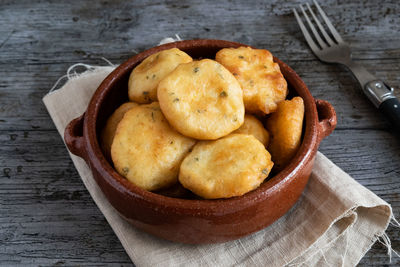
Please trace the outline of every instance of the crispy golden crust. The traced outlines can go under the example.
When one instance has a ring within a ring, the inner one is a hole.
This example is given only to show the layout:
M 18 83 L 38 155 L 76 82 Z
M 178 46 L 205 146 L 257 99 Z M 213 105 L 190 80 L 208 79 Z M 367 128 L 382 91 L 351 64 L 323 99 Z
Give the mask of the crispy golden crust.
M 198 195 L 206 199 L 225 198 L 242 195 L 258 187 L 268 175 L 273 166 L 270 155 L 263 145 L 254 137 L 250 135 L 238 134 L 232 134 L 214 141 L 201 141 L 197 143 L 190 154 L 186 156 L 180 167 L 179 180 L 183 186 Z
M 237 133 L 246 134 L 252 135 L 258 140 L 265 146 L 267 146 L 269 141 L 269 135 L 268 131 L 264 128 L 263 124 L 255 117 L 251 115 L 247 114 L 246 113 L 243 125 L 240 128 L 233 132 L 233 133 Z
M 296 153 L 300 145 L 303 124 L 304 110 L 304 103 L 302 97 L 295 97 L 291 100 L 286 100 L 278 104 L 278 107 L 276 112 L 270 115 L 266 122 L 266 126 L 271 136 L 270 143 L 268 147 L 277 170 L 281 170 L 293 157 Z
M 137 103 L 132 102 L 128 102 L 123 104 L 115 110 L 113 114 L 109 117 L 103 129 L 102 130 L 100 139 L 101 141 L 101 145 L 103 152 L 108 157 L 110 157 L 111 149 L 112 142 L 114 138 L 115 132 L 119 123 L 122 119 L 125 113 L 132 108 L 138 105 Z
M 140 187 L 147 190 L 156 190 L 170 186 L 177 182 L 180 163 L 191 147 L 195 144 L 195 140 L 181 135 L 170 126 L 160 110 L 158 101 L 148 105 L 140 105 L 129 110 L 124 116 L 118 126 L 111 149 L 111 155 L 116 170 L 130 181 Z
M 238 48 L 226 48 L 219 51 L 216 55 L 216 61 L 218 61 L 234 74 L 243 89 L 244 103 L 247 112 L 254 113 L 262 112 L 268 114 L 275 111 L 277 107 L 277 104 L 285 99 L 288 92 L 286 81 L 280 71 L 279 65 L 273 62 L 272 54 L 268 50 L 260 49 L 253 49 L 249 47 L 240 47 Z
M 191 62 L 179 66 L 158 84 L 158 97 L 161 109 L 172 126 L 184 135 L 198 139 L 205 140 L 216 139 L 226 135 L 240 127 L 244 120 L 244 108 L 242 91 L 239 84 L 232 74 L 220 64 L 214 60 L 205 59 Z
M 138 103 L 150 103 L 153 101 L 157 101 L 157 87 L 159 82 L 167 75 L 176 68 L 179 64 L 184 63 L 191 62 L 192 58 L 184 52 L 176 48 L 161 51 L 148 57 L 144 60 L 136 67 L 135 67 L 130 76 L 128 84 L 128 91 L 129 99 Z

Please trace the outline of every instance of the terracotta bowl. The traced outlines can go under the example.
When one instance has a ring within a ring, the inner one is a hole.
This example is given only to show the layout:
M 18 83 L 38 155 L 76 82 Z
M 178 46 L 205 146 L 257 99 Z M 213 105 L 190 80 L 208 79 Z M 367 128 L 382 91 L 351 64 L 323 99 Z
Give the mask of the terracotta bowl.
M 304 99 L 305 107 L 305 118 L 303 140 L 300 148 L 297 154 L 285 168 L 262 184 L 259 188 L 242 196 L 228 199 L 208 200 L 194 200 L 173 198 L 146 191 L 134 185 L 117 173 L 101 151 L 98 140 L 99 133 L 108 117 L 119 105 L 128 100 L 127 89 L 128 80 L 131 70 L 148 56 L 159 51 L 176 47 L 184 51 L 194 58 L 214 58 L 217 51 L 223 48 L 245 46 L 239 43 L 219 40 L 188 40 L 158 46 L 145 51 L 129 59 L 114 70 L 102 83 L 93 96 L 86 111 L 82 116 L 71 121 L 65 131 L 65 142 L 72 153 L 83 158 L 91 168 L 94 178 L 108 200 L 117 211 L 128 221 L 137 228 L 154 235 L 172 241 L 195 244 L 204 243 L 214 243 L 237 239 L 262 229 L 271 224 L 287 212 L 297 201 L 306 185 L 312 169 L 316 152 L 321 140 L 332 132 L 336 124 L 336 115 L 332 106 L 326 101 L 314 99 L 305 84 L 291 68 L 277 58 L 273 58 L 280 66 L 282 72 L 288 83 L 291 95 L 299 95 Z

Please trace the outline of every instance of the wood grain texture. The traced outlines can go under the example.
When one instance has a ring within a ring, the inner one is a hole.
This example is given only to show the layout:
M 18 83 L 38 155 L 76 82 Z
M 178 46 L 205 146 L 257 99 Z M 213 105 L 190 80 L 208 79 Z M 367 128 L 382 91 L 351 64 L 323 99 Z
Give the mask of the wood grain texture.
M 69 66 L 77 62 L 106 65 L 101 56 L 115 63 L 120 63 L 139 51 L 156 45 L 161 38 L 178 33 L 183 39 L 206 38 L 224 39 L 241 42 L 269 50 L 296 70 L 308 85 L 314 97 L 330 101 L 338 113 L 338 126 L 334 133 L 322 142 L 320 151 L 357 180 L 392 205 L 395 216 L 400 217 L 400 139 L 361 92 L 355 81 L 342 66 L 322 64 L 309 50 L 290 10 L 304 1 L 207 1 L 201 0 L 177 1 L 52 1 L 2 0 L 0 4 L 0 235 L 0 265 L 131 265 L 130 260 L 116 237 L 84 187 L 52 122 L 41 100 L 57 79 L 64 74 Z M 397 1 L 357 1 L 329 0 L 321 4 L 342 35 L 352 46 L 354 59 L 363 64 L 381 78 L 398 88 L 400 84 L 400 6 Z M 360 266 L 400 265 L 400 258 L 394 258 L 389 262 L 385 247 L 377 242 L 361 261 Z M 400 229 L 390 226 L 388 232 L 394 249 L 400 251 Z

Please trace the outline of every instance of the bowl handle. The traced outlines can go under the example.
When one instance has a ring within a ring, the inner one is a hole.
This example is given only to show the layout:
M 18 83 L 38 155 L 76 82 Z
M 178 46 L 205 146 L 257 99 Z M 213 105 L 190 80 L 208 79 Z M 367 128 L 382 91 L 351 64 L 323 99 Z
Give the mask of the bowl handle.
M 64 132 L 64 140 L 70 152 L 86 160 L 86 151 L 84 139 L 83 134 L 83 125 L 85 112 L 80 117 L 73 119 L 67 126 Z
M 324 138 L 331 134 L 332 132 L 335 128 L 337 124 L 337 119 L 335 110 L 332 105 L 328 102 L 324 100 L 319 99 L 315 99 L 315 101 L 317 109 L 319 122 L 318 125 L 318 134 L 319 142 L 321 142 L 323 138 Z

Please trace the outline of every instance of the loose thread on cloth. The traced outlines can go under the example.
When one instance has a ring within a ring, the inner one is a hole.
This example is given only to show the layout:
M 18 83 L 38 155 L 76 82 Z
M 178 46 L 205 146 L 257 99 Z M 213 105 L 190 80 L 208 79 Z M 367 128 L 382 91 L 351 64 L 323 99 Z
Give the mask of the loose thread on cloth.
M 387 248 L 387 253 L 389 257 L 389 261 L 391 264 L 392 258 L 392 253 L 393 253 L 398 257 L 400 257 L 400 253 L 393 249 L 391 245 L 391 241 L 389 237 L 386 233 L 386 232 L 381 235 L 382 236 L 377 236 L 377 241 Z M 393 226 L 393 227 L 400 228 L 400 224 L 395 217 L 393 213 L 392 214 L 390 218 L 389 224 Z
M 393 214 L 392 213 L 389 224 L 397 228 L 400 228 L 400 224 L 398 220 L 397 222 L 397 220 Z
M 159 45 L 165 44 L 168 43 L 177 41 L 181 41 L 182 40 L 178 34 L 175 34 L 175 38 L 171 37 L 167 37 L 162 39 L 159 43 Z
M 63 80 L 67 78 L 67 81 L 71 80 L 78 77 L 82 74 L 86 73 L 88 71 L 92 71 L 101 66 L 96 66 L 83 63 L 77 63 L 72 65 L 67 69 L 67 73 L 59 78 L 51 88 L 48 92 L 47 94 L 49 94 L 63 86 L 58 87 L 58 86 L 61 82 Z M 100 58 L 103 60 L 107 63 L 112 67 L 113 67 L 117 66 L 107 59 L 103 57 Z M 83 71 L 78 73 L 76 69 L 78 67 L 83 67 L 84 69 Z
M 400 254 L 395 250 L 391 247 L 391 241 L 387 234 L 386 233 L 382 234 L 384 235 L 378 236 L 376 240 L 380 243 L 387 248 L 387 253 L 389 257 L 389 261 L 391 264 L 392 258 L 392 253 L 393 253 L 398 257 L 400 257 Z

